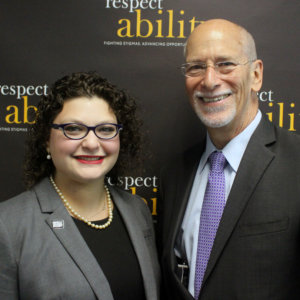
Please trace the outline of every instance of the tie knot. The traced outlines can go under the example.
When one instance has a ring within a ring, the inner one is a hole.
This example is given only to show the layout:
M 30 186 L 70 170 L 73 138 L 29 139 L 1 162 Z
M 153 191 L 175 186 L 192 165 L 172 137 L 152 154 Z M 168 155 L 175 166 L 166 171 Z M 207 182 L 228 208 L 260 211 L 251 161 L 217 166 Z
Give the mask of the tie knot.
M 220 172 L 224 172 L 223 171 L 226 161 L 226 159 L 222 152 L 216 151 L 209 156 L 209 160 L 212 172 L 213 171 Z

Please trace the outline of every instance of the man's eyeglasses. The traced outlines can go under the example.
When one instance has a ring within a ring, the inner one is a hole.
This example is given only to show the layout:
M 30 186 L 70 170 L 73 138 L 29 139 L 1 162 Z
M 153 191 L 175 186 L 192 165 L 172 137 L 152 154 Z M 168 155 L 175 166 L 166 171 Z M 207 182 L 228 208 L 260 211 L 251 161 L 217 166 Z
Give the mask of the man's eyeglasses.
M 249 63 L 256 61 L 254 60 L 250 60 L 244 63 L 237 63 L 229 61 L 224 61 L 218 62 L 214 64 L 208 64 L 201 62 L 194 62 L 186 63 L 181 66 L 182 73 L 187 77 L 193 77 L 204 76 L 208 67 L 212 67 L 219 74 L 227 74 L 235 70 L 237 66 L 241 65 L 245 65 Z
M 65 136 L 70 139 L 74 140 L 78 140 L 82 139 L 87 136 L 90 130 L 92 130 L 96 136 L 100 139 L 104 140 L 108 140 L 114 138 L 118 134 L 120 130 L 122 130 L 123 126 L 119 124 L 109 123 L 104 123 L 94 126 L 87 126 L 83 124 L 73 123 L 67 123 L 65 124 L 52 124 L 51 127 L 55 129 L 62 130 Z

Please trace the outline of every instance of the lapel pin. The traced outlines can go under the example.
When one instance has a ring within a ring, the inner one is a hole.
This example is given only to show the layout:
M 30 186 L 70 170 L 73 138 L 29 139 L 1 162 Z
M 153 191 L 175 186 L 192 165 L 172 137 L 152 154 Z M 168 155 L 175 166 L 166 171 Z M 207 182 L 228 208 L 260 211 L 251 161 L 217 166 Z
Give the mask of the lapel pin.
M 55 229 L 63 229 L 64 227 L 64 220 L 53 220 L 52 223 L 52 227 Z

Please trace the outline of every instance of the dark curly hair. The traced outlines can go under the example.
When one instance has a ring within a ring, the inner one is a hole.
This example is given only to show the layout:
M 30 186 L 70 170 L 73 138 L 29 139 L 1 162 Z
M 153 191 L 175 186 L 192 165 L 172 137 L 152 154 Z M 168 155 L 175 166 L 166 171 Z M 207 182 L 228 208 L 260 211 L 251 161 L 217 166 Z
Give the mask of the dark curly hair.
M 29 129 L 27 145 L 27 150 L 25 154 L 24 173 L 24 182 L 26 187 L 30 188 L 44 177 L 49 176 L 54 172 L 55 168 L 51 160 L 46 159 L 47 155 L 46 144 L 50 136 L 51 125 L 56 116 L 61 112 L 65 101 L 73 98 L 82 97 L 90 98 L 96 96 L 105 100 L 110 106 L 117 118 L 119 124 L 123 124 L 123 129 L 120 135 L 120 151 L 118 161 L 108 175 L 111 179 L 111 182 L 116 183 L 118 176 L 124 175 L 128 167 L 140 162 L 141 142 L 140 128 L 142 124 L 137 115 L 137 106 L 135 100 L 125 91 L 115 86 L 95 72 L 77 72 L 60 79 L 53 84 L 48 94 L 42 97 L 37 107 L 38 111 L 35 118 L 35 122 Z

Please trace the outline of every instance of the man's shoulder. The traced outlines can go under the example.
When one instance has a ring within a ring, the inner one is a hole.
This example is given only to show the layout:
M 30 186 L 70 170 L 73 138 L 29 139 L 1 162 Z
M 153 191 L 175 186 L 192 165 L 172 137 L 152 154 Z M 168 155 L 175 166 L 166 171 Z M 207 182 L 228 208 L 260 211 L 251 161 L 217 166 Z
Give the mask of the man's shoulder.
M 293 161 L 296 163 L 300 163 L 300 158 L 299 154 L 300 150 L 300 135 L 296 132 L 291 132 L 284 128 L 279 127 L 275 125 L 267 120 L 264 120 L 261 124 L 257 131 L 253 136 L 252 143 L 250 142 L 248 146 L 253 145 L 253 142 L 260 147 L 265 147 L 274 154 L 276 158 L 288 162 Z M 256 147 L 255 150 L 260 149 Z
M 204 141 L 196 144 L 188 148 L 182 152 L 176 155 L 164 164 L 161 170 L 162 177 L 165 173 L 170 174 L 175 174 L 179 172 L 181 171 L 179 170 L 185 169 L 189 166 L 193 165 L 198 164 L 205 149 L 205 139 Z
M 296 145 L 300 145 L 300 136 L 297 132 L 291 131 L 289 131 L 285 129 L 281 128 L 277 126 L 275 126 L 275 133 L 277 137 L 279 142 L 281 142 L 281 140 L 290 142 L 292 144 Z
M 277 158 L 281 160 L 287 164 L 291 164 L 292 163 L 295 167 L 297 170 L 300 166 L 300 135 L 296 133 L 287 131 L 287 130 L 281 128 L 275 127 L 276 140 L 275 144 L 271 146 L 272 151 L 274 152 Z
M 280 149 L 286 152 L 287 153 L 294 152 L 296 151 L 298 156 L 300 149 L 300 135 L 296 132 L 292 132 L 287 130 L 287 129 L 279 127 L 274 125 L 274 129 L 276 141 L 272 146 L 271 144 L 271 148 L 278 151 Z
M 251 140 L 262 143 L 268 146 L 269 145 L 274 148 L 283 147 L 287 148 L 292 147 L 299 147 L 300 143 L 300 135 L 296 132 L 288 131 L 287 129 L 279 127 L 280 126 L 275 125 L 271 122 L 264 116 L 252 137 Z

